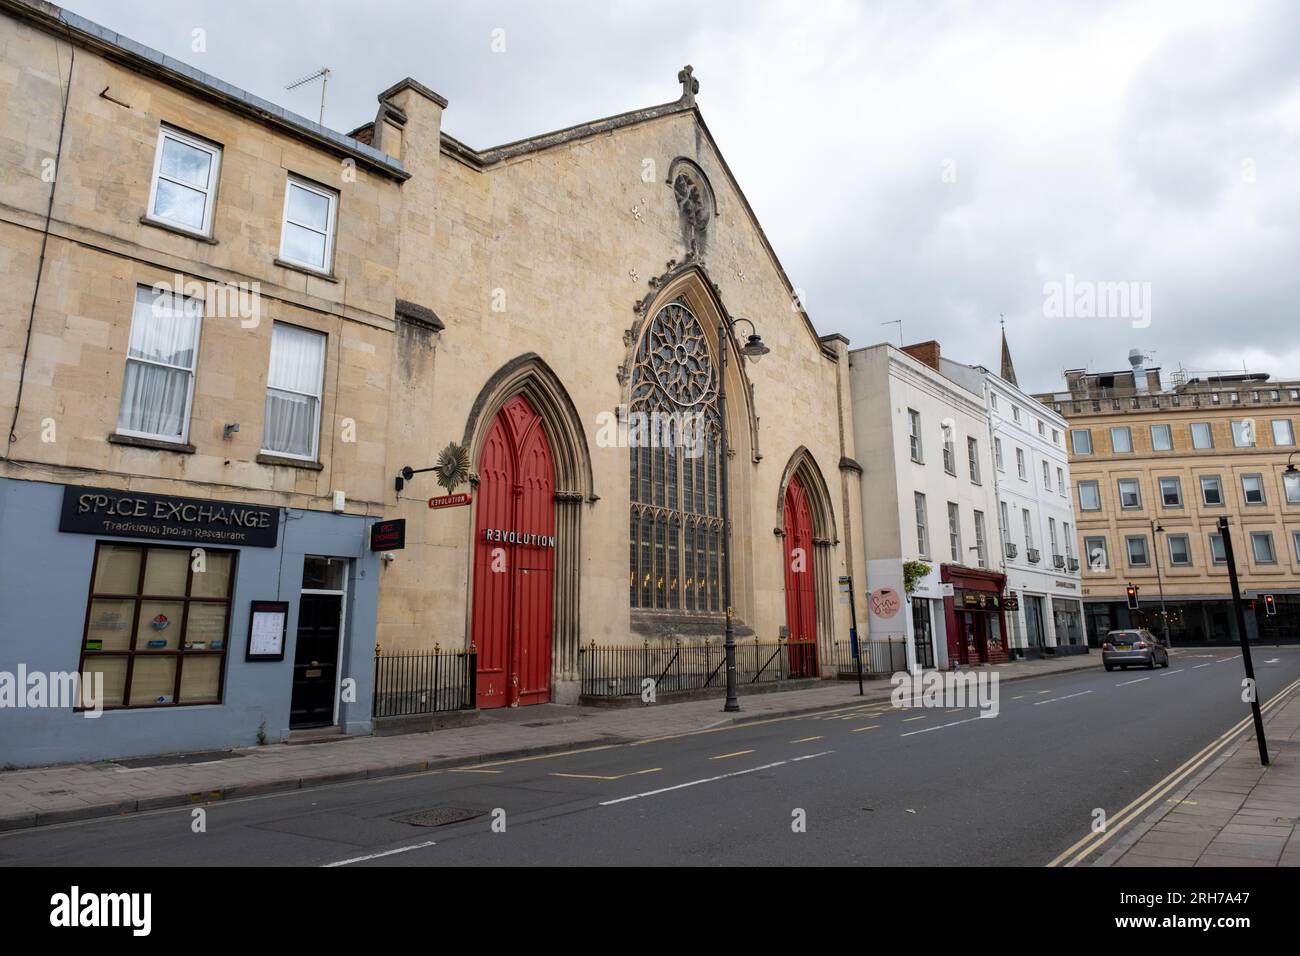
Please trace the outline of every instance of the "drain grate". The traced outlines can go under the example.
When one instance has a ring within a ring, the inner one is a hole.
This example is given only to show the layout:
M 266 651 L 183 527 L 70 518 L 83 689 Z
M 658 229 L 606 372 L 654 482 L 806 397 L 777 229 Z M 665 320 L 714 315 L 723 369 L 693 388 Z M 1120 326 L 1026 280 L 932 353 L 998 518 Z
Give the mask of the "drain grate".
M 390 818 L 395 822 L 424 827 L 436 827 L 461 822 L 486 815 L 487 811 L 454 807 L 435 807 Z

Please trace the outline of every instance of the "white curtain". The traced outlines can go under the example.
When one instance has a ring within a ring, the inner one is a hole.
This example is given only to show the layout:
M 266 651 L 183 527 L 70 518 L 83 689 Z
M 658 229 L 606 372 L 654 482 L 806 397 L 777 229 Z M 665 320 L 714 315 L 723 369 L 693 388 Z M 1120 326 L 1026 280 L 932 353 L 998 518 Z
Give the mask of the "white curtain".
M 136 296 L 118 425 L 119 429 L 176 440 L 182 439 L 185 431 L 191 378 L 193 373 L 202 303 L 195 299 L 186 299 L 140 286 Z
M 325 336 L 311 331 L 277 323 L 273 328 L 271 356 L 265 414 L 263 447 L 265 451 L 304 457 L 314 457 L 317 426 L 317 412 L 323 375 Z

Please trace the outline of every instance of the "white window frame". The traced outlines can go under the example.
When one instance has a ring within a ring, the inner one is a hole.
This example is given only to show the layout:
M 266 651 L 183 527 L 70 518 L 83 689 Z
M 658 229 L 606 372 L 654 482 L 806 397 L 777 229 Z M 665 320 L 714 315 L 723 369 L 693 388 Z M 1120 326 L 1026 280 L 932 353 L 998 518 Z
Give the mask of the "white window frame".
M 1246 448 L 1255 447 L 1256 443 L 1253 426 L 1250 420 L 1234 420 L 1230 423 L 1234 448 Z M 1239 440 L 1239 434 L 1250 439 L 1247 441 L 1243 440 Z M 1238 431 L 1240 426 L 1241 432 Z
M 211 238 L 222 153 L 222 147 L 218 145 L 183 132 L 171 126 L 160 125 L 156 145 L 147 210 L 145 220 L 205 238 Z M 164 142 L 167 137 L 209 154 L 212 160 L 210 167 L 208 185 L 202 189 L 194 185 L 162 176 L 161 163 Z M 201 228 L 156 214 L 154 210 L 157 197 L 159 178 L 164 178 L 186 188 L 203 192 L 206 196 L 203 221 Z
M 1201 493 L 1202 506 L 1210 508 L 1221 508 L 1226 506 L 1224 490 L 1221 476 L 1217 475 L 1203 475 L 1199 477 Z M 1206 498 L 1206 492 L 1207 482 L 1212 482 L 1217 489 L 1219 498 L 1218 502 L 1209 502 Z
M 1291 419 L 1272 419 L 1271 424 L 1272 437 L 1274 445 L 1280 447 L 1290 447 L 1295 445 L 1294 429 L 1293 424 Z M 1281 425 L 1286 426 L 1287 440 L 1283 441 L 1278 439 L 1278 430 Z
M 1018 477 L 1022 480 L 1027 481 L 1027 475 L 1025 455 L 1022 448 L 1016 447 L 1016 456 Z
M 974 524 L 978 566 L 982 568 L 987 567 L 986 536 L 985 517 L 982 511 L 974 510 Z
M 1194 422 L 1189 424 L 1189 429 L 1194 450 L 1214 449 L 1213 430 L 1210 422 Z M 1208 443 L 1203 445 L 1197 442 L 1197 426 L 1204 426 L 1204 433 Z
M 1179 476 L 1159 476 L 1157 482 L 1161 507 L 1168 509 L 1180 509 L 1184 507 L 1184 504 L 1181 491 L 1181 480 Z M 1172 482 L 1177 500 L 1174 504 L 1170 504 L 1166 499 L 1165 482 Z
M 962 544 L 960 524 L 960 513 L 958 504 L 950 501 L 947 505 L 948 529 L 950 544 L 951 560 L 957 564 L 963 564 Z
M 978 456 L 978 440 L 972 436 L 967 436 L 968 462 L 971 482 L 977 485 L 981 484 Z
M 282 216 L 281 240 L 278 257 L 283 262 L 322 275 L 331 275 L 333 271 L 334 251 L 339 193 L 294 174 L 288 174 L 286 178 Z M 304 262 L 286 254 L 287 225 L 291 223 L 309 231 L 319 233 L 316 227 L 289 219 L 289 202 L 291 191 L 294 186 L 326 198 L 329 204 L 328 219 L 328 231 L 325 237 L 324 261 L 322 265 Z
M 928 527 L 928 518 L 926 496 L 919 492 L 914 492 L 914 505 L 916 522 L 918 553 L 919 558 L 930 558 Z
M 1273 565 L 1278 563 L 1276 549 L 1271 531 L 1255 531 L 1249 533 L 1252 562 L 1256 564 Z M 1268 549 L 1271 556 L 1267 559 L 1259 559 L 1257 543 L 1262 541 L 1267 542 Z
M 1259 506 L 1265 506 L 1267 503 L 1267 497 L 1262 473 L 1250 473 L 1241 476 L 1241 485 L 1244 505 L 1252 507 Z M 1247 479 L 1253 479 L 1258 480 L 1260 501 L 1251 501 L 1246 486 Z
M 1129 426 L 1112 426 L 1110 429 L 1110 437 L 1113 454 L 1133 454 L 1133 446 L 1131 430 Z M 1123 434 L 1127 447 L 1122 449 L 1117 446 L 1115 439 L 1118 434 Z
M 1092 434 L 1090 429 L 1070 429 L 1072 451 L 1076 455 L 1089 455 L 1093 454 L 1093 449 Z M 1084 448 L 1080 448 L 1080 438 L 1083 439 Z
M 1150 434 L 1153 451 L 1173 451 L 1173 446 L 1172 427 L 1168 424 L 1152 424 L 1150 427 Z M 1156 437 L 1159 434 L 1164 436 L 1164 447 L 1161 446 Z
M 1057 490 L 1059 494 L 1064 495 L 1067 493 L 1066 484 L 1064 476 L 1064 471 L 1062 467 L 1058 466 L 1056 469 L 1057 481 Z
M 119 407 L 115 433 L 122 436 L 135 437 L 182 445 L 188 445 L 199 353 L 203 328 L 205 305 L 204 300 L 194 297 L 188 297 L 178 293 L 163 293 L 183 302 L 190 301 L 198 303 L 198 319 L 193 350 L 193 367 L 187 368 L 149 359 L 138 358 L 130 355 L 130 333 L 134 330 L 136 298 L 132 298 L 132 316 L 123 368 L 122 392 L 119 396 Z M 126 386 L 125 368 L 132 362 L 150 365 L 188 373 L 189 377 L 181 436 L 165 435 L 129 429 L 121 426 L 122 404 Z M 138 283 L 136 287 L 136 296 L 141 289 L 157 295 L 156 287 Z
M 909 424 L 910 455 L 912 462 L 924 464 L 924 453 L 922 439 L 921 419 L 919 411 L 908 408 Z
M 1212 531 L 1209 535 L 1209 543 L 1211 564 L 1217 566 L 1222 565 L 1226 565 L 1226 546 L 1224 542 L 1222 534 Z M 1222 559 L 1217 555 L 1214 546 L 1216 538 L 1220 546 L 1219 550 L 1223 553 Z
M 1117 491 L 1121 510 L 1128 511 L 1138 511 L 1142 510 L 1142 498 L 1139 479 L 1135 478 L 1122 478 L 1117 480 Z M 1136 503 L 1132 505 L 1126 505 L 1124 502 L 1124 485 L 1131 482 L 1136 499 Z
M 1145 535 L 1125 535 L 1125 549 L 1126 561 L 1129 567 L 1149 567 L 1151 563 L 1151 558 L 1149 542 Z M 1130 544 L 1135 541 L 1141 541 L 1143 556 L 1145 560 L 1139 563 L 1133 560 L 1133 552 Z
M 1166 536 L 1167 548 L 1169 562 L 1171 567 L 1190 567 L 1192 564 L 1192 557 L 1190 547 L 1190 537 L 1186 534 L 1172 534 Z M 1174 540 L 1181 540 L 1184 544 L 1184 549 L 1186 560 L 1182 561 L 1178 561 L 1175 557 L 1173 546 Z
M 1005 472 L 1004 458 L 1001 438 L 995 436 L 994 441 L 995 465 L 998 471 Z
M 1076 486 L 1079 494 L 1079 508 L 1081 512 L 1101 512 L 1100 485 L 1098 480 L 1081 480 L 1076 482 Z M 1084 496 L 1085 489 L 1090 489 L 1092 493 L 1096 507 L 1087 507 L 1085 503 Z
M 292 395 L 302 396 L 315 399 L 315 411 L 312 432 L 312 447 L 309 455 L 298 455 L 283 451 L 261 448 L 261 453 L 268 456 L 313 462 L 318 462 L 324 385 L 328 362 L 328 334 L 316 330 L 279 321 L 273 323 L 272 340 L 272 350 L 274 346 L 274 326 L 283 326 L 307 332 L 319 337 L 321 344 L 321 380 L 316 395 L 270 384 L 271 350 L 267 352 L 267 382 L 264 397 L 264 409 L 266 399 L 271 391 Z M 262 439 L 263 444 L 266 436 L 266 423 L 264 419 Z

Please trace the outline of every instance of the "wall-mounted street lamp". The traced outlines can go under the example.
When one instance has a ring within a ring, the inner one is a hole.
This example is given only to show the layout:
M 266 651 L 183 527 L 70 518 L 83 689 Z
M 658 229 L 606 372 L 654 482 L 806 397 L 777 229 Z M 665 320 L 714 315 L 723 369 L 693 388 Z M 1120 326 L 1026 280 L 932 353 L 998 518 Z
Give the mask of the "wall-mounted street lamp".
M 730 545 L 731 523 L 729 509 L 727 418 L 726 407 L 726 373 L 728 349 L 732 330 L 738 322 L 744 322 L 749 326 L 750 334 L 745 345 L 739 348 L 740 355 L 756 362 L 770 352 L 770 348 L 765 345 L 751 320 L 742 317 L 730 318 L 724 311 L 718 330 L 720 365 L 718 408 L 720 423 L 720 448 L 723 532 L 722 541 L 723 573 L 723 601 L 725 612 L 724 644 L 726 659 L 726 699 L 723 712 L 739 712 L 736 660 Z
M 1152 536 L 1152 547 L 1159 589 L 1162 624 L 1162 641 L 1167 648 L 1169 644 L 1168 616 L 1166 611 L 1159 557 L 1159 547 L 1156 540 L 1156 534 L 1163 533 L 1165 529 L 1155 520 L 1150 521 Z

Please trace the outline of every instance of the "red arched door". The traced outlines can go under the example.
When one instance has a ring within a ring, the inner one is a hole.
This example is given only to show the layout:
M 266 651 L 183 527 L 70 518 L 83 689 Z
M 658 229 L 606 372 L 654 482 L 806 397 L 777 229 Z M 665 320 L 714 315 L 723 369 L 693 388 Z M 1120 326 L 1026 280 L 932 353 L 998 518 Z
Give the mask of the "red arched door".
M 789 481 L 784 498 L 784 544 L 787 623 L 791 642 L 790 655 L 791 676 L 817 677 L 816 646 L 817 637 L 812 525 L 807 496 L 799 478 L 795 475 Z
M 479 459 L 474 567 L 473 638 L 478 651 L 477 702 L 480 709 L 547 702 L 550 696 L 554 551 L 555 544 L 554 475 L 551 455 L 540 418 L 522 395 L 507 401 L 493 421 Z

